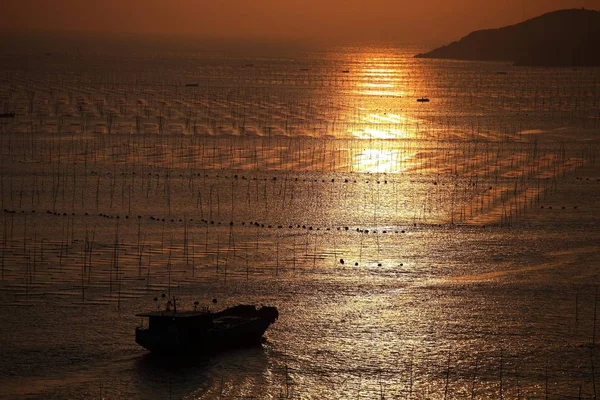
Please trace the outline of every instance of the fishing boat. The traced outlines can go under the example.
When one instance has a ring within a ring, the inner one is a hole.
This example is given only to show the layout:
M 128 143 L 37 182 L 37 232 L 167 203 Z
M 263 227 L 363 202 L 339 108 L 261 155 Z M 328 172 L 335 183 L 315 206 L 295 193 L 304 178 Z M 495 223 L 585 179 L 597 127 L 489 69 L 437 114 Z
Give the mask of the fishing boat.
M 197 302 L 193 311 L 178 312 L 175 300 L 171 311 L 169 300 L 167 310 L 135 314 L 142 319 L 142 326 L 136 328 L 135 337 L 137 343 L 151 352 L 166 355 L 181 355 L 193 353 L 212 353 L 223 349 L 260 344 L 263 335 L 269 326 L 278 319 L 278 312 L 277 307 L 248 305 L 237 305 L 218 312 L 212 312 L 207 308 L 196 310 Z M 144 318 L 148 319 L 147 326 L 144 326 Z
M 425 97 L 420 97 L 422 98 L 418 98 L 417 101 L 418 102 L 428 102 L 430 101 L 429 98 Z

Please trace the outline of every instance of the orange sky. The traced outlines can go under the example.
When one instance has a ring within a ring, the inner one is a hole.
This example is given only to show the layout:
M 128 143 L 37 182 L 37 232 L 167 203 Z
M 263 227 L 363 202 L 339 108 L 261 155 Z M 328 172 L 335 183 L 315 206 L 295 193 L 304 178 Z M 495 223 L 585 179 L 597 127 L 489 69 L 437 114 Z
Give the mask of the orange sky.
M 522 5 L 524 1 L 526 18 L 532 17 L 548 11 L 563 8 L 585 8 L 600 9 L 600 0 L 103 0 L 8 0 L 2 7 L 0 31 L 9 32 L 56 31 L 80 31 L 207 36 L 226 38 L 236 37 L 255 38 L 301 39 L 329 42 L 371 41 L 376 40 L 428 43 L 453 41 L 473 30 L 519 22 L 522 17 Z

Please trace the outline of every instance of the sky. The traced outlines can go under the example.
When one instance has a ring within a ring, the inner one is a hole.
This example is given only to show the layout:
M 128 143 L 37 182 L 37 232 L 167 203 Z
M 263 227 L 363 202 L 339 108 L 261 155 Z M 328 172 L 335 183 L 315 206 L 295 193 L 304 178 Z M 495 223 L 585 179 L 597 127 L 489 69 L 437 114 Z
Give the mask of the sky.
M 358 41 L 378 41 L 412 43 L 440 43 L 456 40 L 474 30 L 503 26 L 519 22 L 525 17 L 530 18 L 552 10 L 570 8 L 600 9 L 600 0 L 300 0 L 101 0 L 8 0 L 2 7 L 0 32 L 23 34 L 46 32 L 92 32 L 96 34 L 136 34 L 160 36 L 186 36 L 235 39 L 239 38 L 350 43 Z

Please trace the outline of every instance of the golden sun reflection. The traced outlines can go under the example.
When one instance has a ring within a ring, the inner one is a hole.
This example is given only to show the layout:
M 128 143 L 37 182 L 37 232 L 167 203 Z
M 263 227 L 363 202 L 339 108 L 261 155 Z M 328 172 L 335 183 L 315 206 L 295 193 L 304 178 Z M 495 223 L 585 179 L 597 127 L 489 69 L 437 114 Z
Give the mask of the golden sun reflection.
M 384 97 L 382 96 L 395 97 L 401 97 L 403 96 L 403 92 L 390 90 L 362 90 L 357 92 L 362 95 L 373 96 L 379 96 Z
M 360 86 L 371 88 L 393 88 L 394 86 L 394 84 L 388 83 L 377 83 L 367 82 L 365 83 L 361 83 Z
M 399 138 L 408 136 L 403 130 L 394 128 L 379 129 L 370 127 L 366 127 L 359 130 L 356 130 L 351 133 L 356 137 L 362 139 L 392 139 Z
M 352 136 L 362 139 L 404 139 L 409 137 L 408 132 L 402 128 L 402 124 L 407 122 L 406 118 L 396 114 L 378 114 L 372 113 L 360 118 L 355 128 L 350 132 Z
M 393 68 L 387 68 L 369 67 L 362 70 L 357 74 L 362 78 L 357 84 L 357 93 L 363 95 L 369 96 L 392 97 L 403 97 L 406 93 L 398 88 L 399 83 L 400 81 L 401 71 Z M 382 61 L 380 58 L 369 59 L 368 57 L 364 57 L 367 63 L 373 63 L 376 65 Z
M 361 152 L 354 155 L 353 165 L 356 171 L 368 173 L 396 173 L 401 172 L 407 168 L 407 161 L 414 156 L 411 154 L 404 154 L 396 149 L 366 149 Z
M 379 76 L 390 76 L 394 75 L 397 71 L 395 69 L 385 68 L 368 68 L 364 69 L 364 75 Z
M 419 122 L 406 114 L 409 88 L 407 74 L 404 64 L 398 62 L 393 53 L 381 52 L 366 52 L 359 57 L 362 68 L 356 69 L 356 79 L 351 81 L 351 89 L 343 92 L 341 102 L 354 105 L 340 119 L 347 122 L 345 133 L 359 140 L 360 144 L 354 148 L 350 162 L 354 171 L 366 173 L 398 173 L 412 168 L 416 152 L 407 144 L 415 133 Z

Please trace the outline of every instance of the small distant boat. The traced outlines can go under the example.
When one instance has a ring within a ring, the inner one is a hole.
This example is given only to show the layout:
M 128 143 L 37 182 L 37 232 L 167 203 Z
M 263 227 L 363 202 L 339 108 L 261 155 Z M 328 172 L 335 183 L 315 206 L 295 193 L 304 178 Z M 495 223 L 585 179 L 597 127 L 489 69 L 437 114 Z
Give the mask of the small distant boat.
M 430 101 L 429 98 L 425 97 L 420 97 L 422 98 L 418 98 L 417 101 L 418 102 L 428 102 Z
M 342 70 L 342 73 L 350 73 L 350 70 L 346 69 L 347 70 Z
M 223 349 L 260 344 L 262 336 L 269 326 L 277 320 L 279 315 L 276 307 L 248 305 L 238 305 L 227 308 L 219 312 L 212 312 L 207 309 L 181 312 L 177 312 L 175 300 L 173 311 L 168 305 L 167 310 L 136 314 L 137 317 L 149 318 L 147 327 L 137 327 L 135 333 L 135 339 L 137 343 L 151 352 L 169 356 L 178 356 L 191 353 L 202 354 L 212 353 Z
M 185 86 L 188 87 L 197 87 L 200 85 L 197 83 L 186 83 Z
M 505 71 L 497 71 L 496 74 L 499 75 L 507 75 L 507 72 Z
M 0 113 L 0 118 L 15 118 L 15 113 L 11 112 L 7 113 Z

